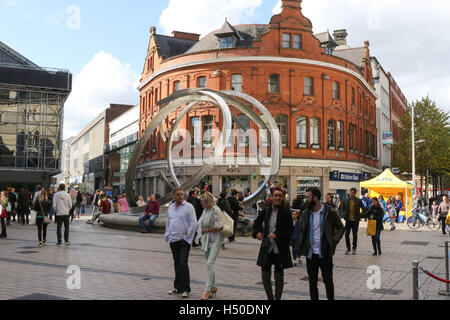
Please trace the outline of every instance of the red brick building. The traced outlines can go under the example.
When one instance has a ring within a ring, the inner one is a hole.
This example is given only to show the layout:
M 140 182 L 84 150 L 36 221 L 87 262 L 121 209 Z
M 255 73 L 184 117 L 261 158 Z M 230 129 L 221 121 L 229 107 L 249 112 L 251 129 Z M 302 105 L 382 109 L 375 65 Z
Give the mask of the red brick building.
M 301 0 L 283 1 L 282 14 L 274 15 L 268 25 L 232 25 L 226 20 L 221 29 L 213 31 L 199 40 L 199 35 L 181 32 L 173 32 L 171 37 L 157 34 L 152 26 L 147 56 L 141 80 L 140 93 L 140 136 L 158 109 L 157 102 L 179 89 L 204 87 L 217 90 L 236 90 L 249 94 L 264 104 L 271 112 L 280 129 L 283 146 L 283 162 L 277 181 L 287 189 L 292 197 L 303 192 L 305 187 L 311 185 L 319 186 L 323 192 L 338 192 L 343 194 L 351 187 L 358 187 L 363 175 L 377 174 L 377 135 L 375 102 L 376 98 L 370 60 L 369 43 L 353 52 L 351 60 L 335 55 L 313 35 L 311 21 L 302 15 Z M 166 145 L 157 132 L 148 144 L 139 167 L 136 184 L 138 193 L 146 195 L 153 193 L 165 193 L 164 184 L 159 176 L 159 170 L 166 170 Z M 216 195 L 223 189 L 234 187 L 240 190 L 250 189 L 254 191 L 263 180 L 258 166 L 247 165 L 234 168 L 226 166 L 214 168 L 202 183 L 210 184 Z M 194 127 L 198 126 L 203 143 L 195 144 L 198 149 L 209 145 L 203 134 L 209 128 L 222 128 L 222 117 L 218 108 L 214 108 L 205 103 L 188 113 L 180 126 L 195 133 Z M 180 177 L 191 176 L 199 167 L 187 166 L 176 170 Z M 163 126 L 167 127 L 178 116 L 174 112 Z M 256 130 L 257 126 L 253 123 L 248 123 L 248 127 Z M 263 143 L 264 138 L 259 137 L 258 143 Z M 234 145 L 241 143 L 237 137 Z

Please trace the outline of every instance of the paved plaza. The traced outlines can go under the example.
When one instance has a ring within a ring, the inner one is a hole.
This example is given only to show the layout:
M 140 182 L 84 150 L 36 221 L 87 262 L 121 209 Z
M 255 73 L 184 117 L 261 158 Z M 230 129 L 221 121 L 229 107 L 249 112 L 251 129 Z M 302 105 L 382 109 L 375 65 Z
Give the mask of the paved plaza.
M 172 288 L 174 276 L 172 255 L 169 246 L 164 241 L 162 234 L 146 234 L 105 228 L 100 225 L 87 225 L 84 218 L 74 221 L 70 231 L 71 246 L 56 247 L 56 224 L 49 226 L 48 245 L 42 248 L 38 247 L 36 226 L 23 226 L 13 222 L 8 229 L 8 240 L 0 240 L 0 273 L 2 277 L 0 292 L 2 299 L 38 298 L 81 300 L 115 299 L 124 300 L 169 300 L 182 298 L 169 296 L 167 292 Z M 360 228 L 358 254 L 345 256 L 345 238 L 339 243 L 334 260 L 334 275 L 336 296 L 337 300 L 359 299 L 408 300 L 412 299 L 412 274 L 411 263 L 415 258 L 426 269 L 441 277 L 445 277 L 444 242 L 450 240 L 449 236 L 443 236 L 440 231 L 429 231 L 424 229 L 417 231 L 408 230 L 406 225 L 401 225 L 392 233 L 387 222 L 381 237 L 383 256 L 372 257 L 371 241 L 365 234 L 363 221 Z M 266 300 L 260 277 L 260 270 L 256 263 L 259 247 L 258 241 L 248 237 L 237 237 L 238 243 L 227 245 L 228 249 L 222 250 L 216 264 L 216 280 L 219 290 L 217 299 L 232 300 Z M 302 265 L 285 271 L 285 288 L 283 300 L 309 300 L 309 291 L 304 257 Z M 198 300 L 203 292 L 206 273 L 204 257 L 199 248 L 191 249 L 190 262 L 192 292 L 189 300 Z M 433 300 L 450 298 L 437 295 L 440 289 L 445 289 L 445 285 L 420 273 L 420 283 L 421 299 Z M 373 291 L 368 289 L 366 283 L 371 274 L 367 273 L 368 266 L 378 265 L 381 270 L 381 289 Z M 68 289 L 67 280 L 72 274 L 67 273 L 67 268 L 73 265 L 81 269 L 81 289 Z M 325 286 L 320 281 L 319 288 L 321 299 L 325 299 Z

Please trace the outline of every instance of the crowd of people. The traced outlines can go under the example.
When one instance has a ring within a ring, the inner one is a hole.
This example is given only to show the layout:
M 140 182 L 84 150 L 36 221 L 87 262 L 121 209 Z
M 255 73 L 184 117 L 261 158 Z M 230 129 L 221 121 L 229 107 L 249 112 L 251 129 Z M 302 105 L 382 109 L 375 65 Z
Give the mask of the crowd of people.
M 280 300 L 283 294 L 285 269 L 303 265 L 300 257 L 305 257 L 311 300 L 319 300 L 318 273 L 320 268 L 328 299 L 334 301 L 333 260 L 337 246 L 345 234 L 346 255 L 357 255 L 359 225 L 362 219 L 373 222 L 372 244 L 375 256 L 382 255 L 381 244 L 381 234 L 387 214 L 391 219 L 391 231 L 395 230 L 395 223 L 403 206 L 400 196 L 390 197 L 387 202 L 382 196 L 370 198 L 368 194 L 358 199 L 356 189 L 352 188 L 343 200 L 339 195 L 326 194 L 323 203 L 321 191 L 317 188 L 308 188 L 303 196 L 298 196 L 290 203 L 286 189 L 271 187 L 265 198 L 250 206 L 244 206 L 244 193 L 233 189 L 229 195 L 225 190 L 216 198 L 206 189 L 194 188 L 188 192 L 188 196 L 185 201 L 185 191 L 181 187 L 173 189 L 173 200 L 167 211 L 164 239 L 169 243 L 173 258 L 175 273 L 174 288 L 168 292 L 172 295 L 181 295 L 184 299 L 190 296 L 189 254 L 192 247 L 198 248 L 204 253 L 206 266 L 206 282 L 202 300 L 207 300 L 217 295 L 218 291 L 215 280 L 215 262 L 221 250 L 225 249 L 225 229 L 229 243 L 235 243 L 239 224 L 242 236 L 249 236 L 248 229 L 251 221 L 249 215 L 255 215 L 251 236 L 261 242 L 256 264 L 261 268 L 261 278 L 268 300 Z M 64 242 L 70 246 L 69 231 L 71 220 L 86 214 L 86 205 L 92 204 L 92 218 L 86 222 L 92 225 L 103 214 L 128 211 L 129 205 L 125 194 L 113 198 L 98 189 L 94 195 L 85 195 L 74 189 L 67 191 L 65 185 L 61 184 L 56 192 L 46 190 L 39 186 L 33 196 L 24 189 L 20 189 L 18 194 L 11 188 L 0 193 L 1 238 L 7 238 L 6 226 L 15 221 L 24 225 L 29 223 L 30 210 L 35 210 L 39 247 L 47 243 L 47 226 L 53 222 L 57 224 L 57 245 L 62 246 L 62 228 L 64 224 Z M 142 196 L 137 197 L 137 207 L 144 207 L 145 214 L 138 219 L 142 233 L 150 233 L 160 213 L 159 195 L 153 194 L 145 202 Z M 450 202 L 445 195 L 440 202 L 434 198 L 431 207 L 432 214 L 443 220 L 443 226 L 448 218 Z M 426 205 L 423 199 L 414 197 L 413 204 L 415 209 Z M 272 268 L 274 274 L 275 292 L 272 286 Z

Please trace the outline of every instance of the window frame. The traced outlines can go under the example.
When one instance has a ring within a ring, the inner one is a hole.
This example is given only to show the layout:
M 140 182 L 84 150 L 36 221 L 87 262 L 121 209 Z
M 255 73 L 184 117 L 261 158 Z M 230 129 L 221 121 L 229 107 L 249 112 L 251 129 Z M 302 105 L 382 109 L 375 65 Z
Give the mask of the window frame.
M 200 146 L 200 143 L 202 139 L 201 134 L 201 119 L 199 116 L 195 116 L 190 118 L 190 126 L 191 144 L 191 148 L 196 148 Z M 200 124 L 196 125 L 194 122 L 195 118 L 196 120 L 197 118 L 196 123 L 198 122 Z M 196 131 L 196 127 L 198 127 L 198 131 Z M 195 134 L 198 133 L 198 135 Z M 198 142 L 195 141 L 198 140 Z
M 231 88 L 233 91 L 242 92 L 243 79 L 242 74 L 232 74 L 231 79 Z M 236 82 L 234 81 L 234 77 L 235 77 L 238 76 L 240 77 L 240 82 Z M 240 90 L 236 90 L 234 86 L 235 84 L 239 84 L 237 85 L 240 86 Z
M 207 77 L 205 76 L 200 76 L 198 77 L 197 78 L 197 88 L 206 88 L 207 86 Z M 200 81 L 203 80 L 204 78 L 204 86 L 201 86 L 201 85 Z
M 233 48 L 233 43 L 234 41 L 233 36 L 229 35 L 230 36 L 224 36 L 219 38 L 219 48 L 222 49 Z M 230 41 L 231 39 L 231 43 Z M 225 43 L 225 47 L 224 45 Z
M 181 88 L 181 81 L 179 80 L 177 80 L 173 82 L 173 92 L 176 92 L 180 90 Z M 176 88 L 177 86 L 178 84 L 178 89 Z
M 340 83 L 337 81 L 333 81 L 333 99 L 336 100 L 340 100 Z
M 285 49 L 290 49 L 291 47 L 291 43 L 292 37 L 290 33 L 282 33 L 282 48 Z M 285 36 L 289 37 L 289 40 L 286 40 L 285 41 Z M 286 42 L 289 41 L 289 42 L 288 46 L 284 46 L 288 43 Z
M 298 34 L 294 34 L 292 37 L 292 48 L 298 50 L 302 49 L 302 35 Z M 297 36 L 299 40 L 297 43 L 295 40 Z M 296 47 L 296 43 L 300 44 L 299 45 L 298 48 Z
M 321 119 L 317 117 L 311 117 L 310 120 L 310 148 L 313 149 L 320 149 L 321 147 Z M 315 134 L 314 130 L 317 130 L 317 142 L 319 143 L 314 143 Z M 315 124 L 312 122 L 316 122 Z
M 304 95 L 307 96 L 314 96 L 314 78 L 312 77 L 306 76 L 308 77 L 304 77 Z M 311 81 L 310 85 L 308 87 L 306 82 L 307 80 L 307 79 L 310 79 Z M 306 91 L 307 88 L 310 88 L 310 92 L 308 94 Z
M 276 120 L 277 126 L 280 132 L 280 135 L 282 143 L 282 147 L 284 148 L 288 147 L 288 138 L 289 128 L 288 121 L 289 123 L 289 118 L 287 115 L 283 114 L 279 114 L 276 116 Z M 284 135 L 283 133 L 282 126 L 285 126 L 286 133 Z M 286 120 L 285 123 L 281 123 L 280 119 L 284 119 Z M 285 142 L 283 142 L 283 136 L 285 136 Z
M 300 148 L 304 149 L 308 148 L 308 117 L 306 116 L 297 116 L 296 119 L 296 148 Z M 302 130 L 303 126 L 301 125 L 300 121 L 304 122 L 304 142 L 300 140 L 302 140 Z
M 271 74 L 269 74 L 268 87 L 268 93 L 277 94 L 281 93 L 280 92 L 280 75 L 275 73 Z M 275 84 L 274 84 L 273 81 L 276 76 L 277 83 Z M 273 85 L 274 85 L 276 85 L 275 90 L 271 90 L 273 89 Z
M 345 125 L 344 121 L 340 120 L 338 121 L 337 122 L 337 147 L 339 151 L 344 151 L 345 149 L 345 138 L 344 140 L 345 135 L 344 133 L 345 129 Z
M 327 124 L 327 146 L 328 150 L 336 151 L 336 121 L 333 119 L 328 119 Z M 332 125 L 330 128 L 330 124 Z
M 212 147 L 213 143 L 213 138 L 214 120 L 214 116 L 210 115 L 207 115 L 203 116 L 201 121 L 202 135 L 202 143 L 203 147 Z M 205 140 L 207 131 L 211 130 L 208 137 L 211 139 L 207 141 Z M 209 119 L 211 120 L 207 122 L 206 120 L 210 120 Z M 191 141 L 192 143 L 192 138 Z

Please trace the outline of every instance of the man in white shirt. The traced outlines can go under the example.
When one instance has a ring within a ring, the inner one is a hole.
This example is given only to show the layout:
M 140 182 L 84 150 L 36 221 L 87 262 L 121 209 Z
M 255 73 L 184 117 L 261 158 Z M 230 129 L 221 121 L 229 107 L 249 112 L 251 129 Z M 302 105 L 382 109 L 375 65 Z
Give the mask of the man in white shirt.
M 180 186 L 174 190 L 173 194 L 174 200 L 169 207 L 167 215 L 165 234 L 165 241 L 170 243 L 170 245 L 173 256 L 175 268 L 175 274 L 174 289 L 168 292 L 170 295 L 177 294 L 182 294 L 182 298 L 188 298 L 191 292 L 190 283 L 190 277 L 188 264 L 189 254 L 194 237 L 197 225 L 197 220 L 194 207 L 189 203 L 184 200 L 184 191 Z

